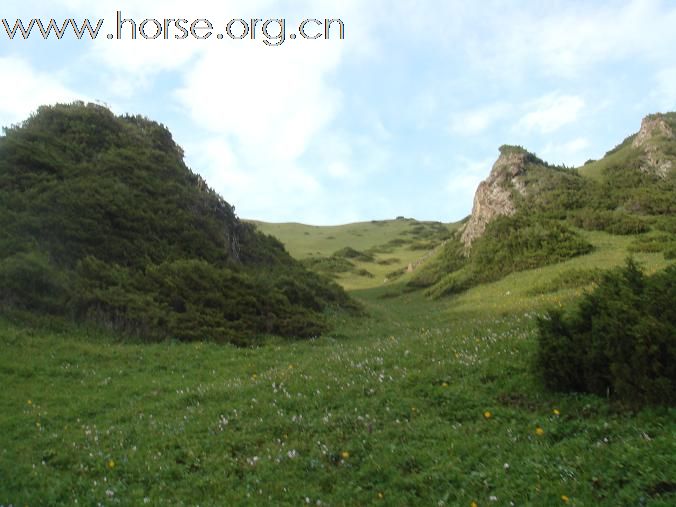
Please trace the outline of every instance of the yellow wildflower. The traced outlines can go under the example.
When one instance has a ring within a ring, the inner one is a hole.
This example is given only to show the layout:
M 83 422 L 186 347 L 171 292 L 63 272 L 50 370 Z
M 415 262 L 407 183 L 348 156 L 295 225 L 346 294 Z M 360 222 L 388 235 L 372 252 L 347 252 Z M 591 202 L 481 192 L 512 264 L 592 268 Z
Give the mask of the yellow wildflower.
M 342 451 L 341 454 L 342 459 L 346 460 L 347 459 L 350 457 L 350 453 L 347 451 Z
M 569 497 L 565 495 L 563 495 L 562 494 L 561 499 L 564 503 L 568 503 L 569 501 Z
M 543 428 L 539 426 L 538 425 L 535 429 L 535 434 L 538 436 L 543 436 L 545 432 Z
M 555 408 L 554 408 L 552 412 L 553 412 L 554 415 L 559 416 L 560 414 L 560 413 L 559 409 Z
M 493 415 L 490 411 L 485 411 L 483 414 L 484 418 L 487 419 L 491 419 Z
M 116 464 L 114 460 L 110 459 L 107 463 L 107 467 L 112 470 L 113 469 L 115 468 Z

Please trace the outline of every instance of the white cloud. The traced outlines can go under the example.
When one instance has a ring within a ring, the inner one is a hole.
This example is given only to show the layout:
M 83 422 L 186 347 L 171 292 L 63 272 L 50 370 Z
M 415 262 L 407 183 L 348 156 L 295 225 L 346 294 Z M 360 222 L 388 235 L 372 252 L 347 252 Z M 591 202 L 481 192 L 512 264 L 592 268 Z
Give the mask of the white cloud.
M 658 72 L 656 78 L 656 88 L 654 94 L 658 102 L 659 107 L 664 111 L 672 111 L 676 110 L 676 66 L 670 68 L 664 69 Z
M 575 122 L 578 118 L 585 105 L 584 100 L 578 96 L 551 94 L 540 98 L 528 104 L 527 108 L 531 110 L 525 114 L 520 120 L 517 125 L 517 129 L 524 129 L 530 131 L 538 131 L 545 134 L 553 132 L 566 125 Z
M 238 202 L 246 201 L 248 210 L 261 216 L 279 214 L 280 208 L 291 209 L 293 201 L 303 201 L 305 207 L 323 191 L 315 171 L 302 166 L 300 160 L 309 146 L 334 118 L 340 106 L 340 93 L 332 86 L 328 76 L 340 60 L 340 52 L 330 47 L 299 48 L 299 46 L 284 48 L 255 47 L 251 45 L 232 52 L 205 51 L 186 76 L 183 85 L 175 94 L 178 101 L 189 114 L 194 124 L 209 132 L 209 136 L 229 145 L 238 155 L 239 170 L 247 173 L 247 183 L 225 182 L 217 190 L 235 197 Z M 213 176 L 223 161 L 218 158 L 204 161 Z
M 589 151 L 591 144 L 587 138 L 579 137 L 563 143 L 548 143 L 541 152 L 541 156 L 550 163 L 563 164 L 570 166 L 581 166 L 589 157 Z
M 465 158 L 459 158 L 457 165 L 453 168 L 451 176 L 448 179 L 446 185 L 447 194 L 452 208 L 452 214 L 459 219 L 466 215 L 472 208 L 474 196 L 478 185 L 489 176 L 491 168 L 495 161 L 496 157 L 492 157 L 481 160 L 473 160 Z
M 510 113 L 511 108 L 508 104 L 502 103 L 495 103 L 475 109 L 454 114 L 451 121 L 451 132 L 455 134 L 470 136 L 479 134 L 490 128 L 498 121 Z
M 42 72 L 32 67 L 28 62 L 16 57 L 0 57 L 0 63 L 4 76 L 12 78 L 0 80 L 0 126 L 7 126 L 21 121 L 25 119 L 40 106 L 62 102 L 71 102 L 75 100 L 86 100 L 86 98 L 70 89 L 55 75 Z
M 676 44 L 676 9 L 673 2 L 657 0 L 640 0 L 601 2 L 572 2 L 568 1 L 530 2 L 515 8 L 513 3 L 487 0 L 476 4 L 484 15 L 470 19 L 472 30 L 459 30 L 454 39 L 465 52 L 469 63 L 502 80 L 520 83 L 537 75 L 569 79 L 584 79 L 587 73 L 602 65 L 628 60 L 650 62 L 673 61 L 673 48 Z
M 572 75 L 601 62 L 611 62 L 637 56 L 643 60 L 659 61 L 665 58 L 673 58 L 673 48 L 676 41 L 676 33 L 673 29 L 676 24 L 676 10 L 671 2 L 665 2 L 658 0 L 632 0 L 618 6 L 612 3 L 601 5 L 590 4 L 567 9 L 563 12 L 548 17 L 538 32 L 541 42 L 538 46 L 543 62 L 552 72 L 563 75 Z

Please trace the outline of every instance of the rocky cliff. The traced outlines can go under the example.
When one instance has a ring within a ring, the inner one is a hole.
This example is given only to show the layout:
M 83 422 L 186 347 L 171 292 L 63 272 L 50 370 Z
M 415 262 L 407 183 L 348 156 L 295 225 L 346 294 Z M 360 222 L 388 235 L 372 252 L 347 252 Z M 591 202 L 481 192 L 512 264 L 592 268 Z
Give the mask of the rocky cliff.
M 472 242 L 483 234 L 488 223 L 497 216 L 504 215 L 512 215 L 516 210 L 513 198 L 514 192 L 525 194 L 525 185 L 524 178 L 527 164 L 534 156 L 521 148 L 508 146 L 504 146 L 500 148 L 501 154 L 493 166 L 489 177 L 480 183 L 475 194 L 472 212 L 470 219 L 463 231 L 461 239 L 467 248 L 471 247 Z
M 645 172 L 653 173 L 663 178 L 667 176 L 674 166 L 674 163 L 662 149 L 664 144 L 676 140 L 673 129 L 669 121 L 668 115 L 658 113 L 645 117 L 642 121 L 640 130 L 632 142 L 632 147 L 644 151 L 645 155 L 643 164 L 640 169 Z
M 593 161 L 576 171 L 550 165 L 520 147 L 504 146 L 500 148 L 500 155 L 486 180 L 480 183 L 475 194 L 472 213 L 462 233 L 461 239 L 467 253 L 474 241 L 483 235 L 488 223 L 498 216 L 509 216 L 516 213 L 518 196 L 524 197 L 541 210 L 559 207 L 568 210 L 581 207 L 589 195 L 585 196 L 585 189 L 592 187 L 592 181 L 579 177 L 597 172 L 607 186 L 605 194 L 614 189 L 613 203 L 604 202 L 603 206 L 656 212 L 653 206 L 647 206 L 646 195 L 650 196 L 649 200 L 657 200 L 656 187 L 663 188 L 673 183 L 676 160 L 676 113 L 659 113 L 646 116 L 642 121 L 640 130 L 608 153 L 602 160 Z M 668 212 L 667 208 L 660 202 L 662 213 Z M 642 176 L 638 178 L 631 172 L 637 172 Z

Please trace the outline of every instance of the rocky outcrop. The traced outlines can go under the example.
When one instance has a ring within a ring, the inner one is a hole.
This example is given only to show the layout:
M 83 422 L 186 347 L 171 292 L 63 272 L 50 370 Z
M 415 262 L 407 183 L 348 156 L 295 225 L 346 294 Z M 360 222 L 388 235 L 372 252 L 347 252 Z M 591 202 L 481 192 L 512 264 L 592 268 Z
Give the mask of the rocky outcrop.
M 523 179 L 528 161 L 534 156 L 521 148 L 511 147 L 502 147 L 500 156 L 493 166 L 489 177 L 480 183 L 475 194 L 472 212 L 471 216 L 462 233 L 461 239 L 467 249 L 471 247 L 472 242 L 483 234 L 488 223 L 497 216 L 514 214 L 516 210 L 513 198 L 513 191 L 525 194 L 525 184 Z
M 676 139 L 672 128 L 668 122 L 665 115 L 657 113 L 646 117 L 642 120 L 641 128 L 632 143 L 632 147 L 645 151 L 645 163 L 641 167 L 641 171 L 653 173 L 663 178 L 667 176 L 674 166 L 673 161 L 665 157 L 664 153 L 660 150 L 660 142 L 668 142 Z

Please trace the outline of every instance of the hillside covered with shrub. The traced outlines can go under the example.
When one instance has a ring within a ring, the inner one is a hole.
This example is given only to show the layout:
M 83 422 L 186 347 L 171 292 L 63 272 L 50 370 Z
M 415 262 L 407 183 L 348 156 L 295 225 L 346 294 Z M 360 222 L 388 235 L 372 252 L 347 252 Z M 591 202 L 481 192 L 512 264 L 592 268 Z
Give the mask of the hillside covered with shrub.
M 182 151 L 165 127 L 140 116 L 116 116 L 106 108 L 92 104 L 78 103 L 41 108 L 22 124 L 6 129 L 0 140 L 0 268 L 0 311 L 17 315 L 44 314 L 85 321 L 149 339 L 211 340 L 245 345 L 261 334 L 301 337 L 316 336 L 328 328 L 324 314 L 328 307 L 357 308 L 339 286 L 310 272 L 289 256 L 280 242 L 238 219 L 234 208 L 185 165 Z
M 540 267 L 592 252 L 593 246 L 580 234 L 585 231 L 602 231 L 610 234 L 636 237 L 630 249 L 634 252 L 661 252 L 668 259 L 673 259 L 676 255 L 676 113 L 650 115 L 643 120 L 640 131 L 628 138 L 598 161 L 589 161 L 580 169 L 552 166 L 521 147 L 503 146 L 489 177 L 477 188 L 473 211 L 463 228 L 445 246 L 442 252 L 412 277 L 409 286 L 413 288 L 425 287 L 430 295 L 441 296 L 460 292 L 480 283 L 496 280 L 512 272 Z

